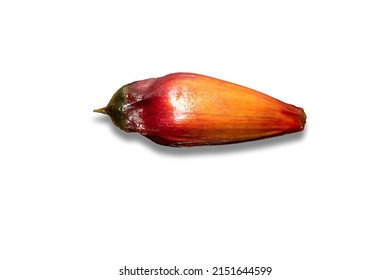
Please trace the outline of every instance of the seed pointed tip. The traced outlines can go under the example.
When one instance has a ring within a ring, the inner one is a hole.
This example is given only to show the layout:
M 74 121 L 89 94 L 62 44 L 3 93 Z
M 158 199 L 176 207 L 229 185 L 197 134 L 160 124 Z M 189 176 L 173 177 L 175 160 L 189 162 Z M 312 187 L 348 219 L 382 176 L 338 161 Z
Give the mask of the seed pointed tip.
M 93 110 L 93 112 L 102 113 L 103 114 L 107 114 L 107 108 L 105 107 L 103 108 Z

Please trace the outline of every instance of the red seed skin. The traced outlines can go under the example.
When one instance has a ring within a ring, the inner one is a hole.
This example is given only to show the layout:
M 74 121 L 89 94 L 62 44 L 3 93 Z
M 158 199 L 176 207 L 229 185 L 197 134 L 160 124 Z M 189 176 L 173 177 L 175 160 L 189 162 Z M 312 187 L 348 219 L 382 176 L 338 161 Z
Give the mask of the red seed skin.
M 138 132 L 159 144 L 167 146 L 182 147 L 235 143 L 256 140 L 300 131 L 304 129 L 306 118 L 303 109 L 280 101 L 265 94 L 239 85 L 202 75 L 189 73 L 176 73 L 157 78 L 148 79 L 131 83 L 120 88 L 105 109 L 105 113 L 109 114 L 116 125 L 128 132 Z

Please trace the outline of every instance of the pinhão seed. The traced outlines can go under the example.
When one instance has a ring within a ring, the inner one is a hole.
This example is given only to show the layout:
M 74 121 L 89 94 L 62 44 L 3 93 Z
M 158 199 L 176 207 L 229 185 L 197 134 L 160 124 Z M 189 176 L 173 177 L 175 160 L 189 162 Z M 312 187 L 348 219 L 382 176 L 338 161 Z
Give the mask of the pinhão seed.
M 109 115 L 116 126 L 127 132 L 137 132 L 159 144 L 169 146 L 182 147 L 236 143 L 255 140 L 302 131 L 305 125 L 306 117 L 303 109 L 283 102 L 260 92 L 232 83 L 203 75 L 188 73 L 174 73 L 158 78 L 153 78 L 134 82 L 123 86 L 115 93 L 106 107 L 93 111 Z

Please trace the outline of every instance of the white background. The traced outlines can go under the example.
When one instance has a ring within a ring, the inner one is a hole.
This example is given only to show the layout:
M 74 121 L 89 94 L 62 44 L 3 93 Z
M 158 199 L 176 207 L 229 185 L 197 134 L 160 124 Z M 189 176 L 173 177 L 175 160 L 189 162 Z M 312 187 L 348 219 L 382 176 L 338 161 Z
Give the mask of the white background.
M 164 277 L 173 279 L 390 279 L 389 178 L 389 124 L 390 64 L 389 9 L 384 1 L 164 1 L 2 1 L 0 5 L 0 94 L 1 140 L 0 213 L 0 279 L 162 279 L 162 277 L 118 276 L 122 266 L 200 268 L 211 270 L 207 277 Z M 264 92 L 284 101 L 305 108 L 308 118 L 304 133 L 249 143 L 226 146 L 181 149 L 159 146 L 136 134 L 127 134 L 114 127 L 107 117 L 91 112 L 105 105 L 122 84 L 179 71 L 201 73 L 244 85 Z M 213 266 L 273 266 L 272 275 L 265 277 L 236 277 L 210 276 Z

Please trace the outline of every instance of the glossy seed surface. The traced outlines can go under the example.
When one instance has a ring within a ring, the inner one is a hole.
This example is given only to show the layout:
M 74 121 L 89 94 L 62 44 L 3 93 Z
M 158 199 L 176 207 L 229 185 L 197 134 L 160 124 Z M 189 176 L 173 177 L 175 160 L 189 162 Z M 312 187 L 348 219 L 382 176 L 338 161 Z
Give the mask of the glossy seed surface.
M 109 115 L 116 126 L 127 132 L 137 132 L 159 144 L 169 146 L 184 147 L 204 145 L 217 145 L 250 141 L 302 131 L 305 125 L 306 117 L 303 109 L 283 102 L 268 95 L 252 89 L 222 80 L 202 75 L 190 73 L 174 73 L 158 78 L 153 78 L 134 82 L 121 87 L 114 95 L 106 107 L 94 111 Z

